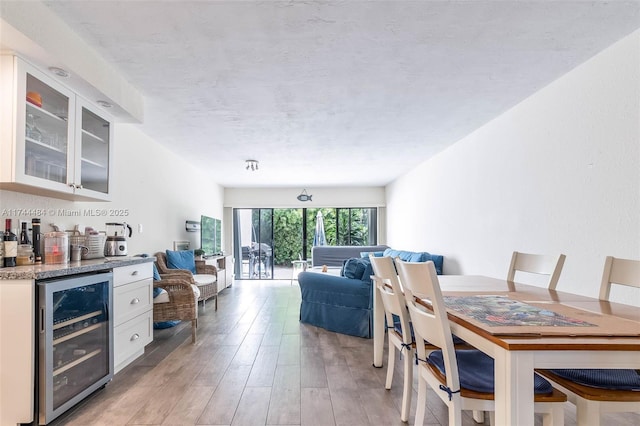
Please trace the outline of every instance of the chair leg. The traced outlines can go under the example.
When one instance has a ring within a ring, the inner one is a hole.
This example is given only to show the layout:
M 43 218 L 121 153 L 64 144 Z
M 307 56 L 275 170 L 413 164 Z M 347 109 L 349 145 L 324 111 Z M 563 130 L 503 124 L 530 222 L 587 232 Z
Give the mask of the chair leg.
M 392 383 L 395 364 L 395 354 L 396 348 L 389 338 L 388 351 L 388 356 L 387 371 L 385 389 L 391 389 Z
M 413 379 L 413 351 L 407 351 L 404 357 L 404 380 L 403 393 L 401 415 L 401 421 L 406 422 L 408 421 L 409 417 L 411 402 L 412 389 Z
M 581 426 L 600 426 L 600 412 L 598 403 L 589 401 L 584 398 L 576 397 L 577 424 Z
M 449 426 L 461 426 L 462 422 L 462 411 L 459 406 L 458 406 L 451 400 L 448 404 Z
M 555 403 L 550 405 L 550 412 L 544 413 L 542 415 L 543 422 L 543 426 L 564 426 L 564 408 L 563 404 Z
M 472 414 L 473 416 L 473 420 L 477 423 L 481 424 L 484 423 L 485 419 L 485 415 L 484 411 L 478 410 L 474 410 Z
M 215 298 L 215 311 L 217 311 L 218 307 L 218 296 L 216 293 Z
M 490 411 L 489 414 L 489 425 L 491 426 L 495 425 L 495 411 Z
M 424 422 L 424 418 L 426 409 L 427 391 L 427 383 L 423 376 L 419 374 L 418 383 L 418 388 L 417 405 L 414 426 L 422 426 Z
M 192 320 L 192 330 L 191 328 L 192 334 L 192 343 L 195 344 L 196 342 L 196 336 L 197 324 L 197 320 L 193 319 L 195 320 Z

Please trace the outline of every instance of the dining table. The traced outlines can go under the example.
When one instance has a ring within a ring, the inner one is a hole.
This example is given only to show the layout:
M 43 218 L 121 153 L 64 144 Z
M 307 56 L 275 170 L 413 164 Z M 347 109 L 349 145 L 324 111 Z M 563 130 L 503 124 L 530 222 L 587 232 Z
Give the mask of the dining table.
M 496 425 L 534 425 L 534 369 L 591 368 L 615 369 L 626 368 L 640 369 L 640 307 L 632 306 L 490 277 L 465 275 L 438 275 L 452 333 L 494 359 L 495 396 L 495 413 Z M 382 367 L 385 328 L 384 310 L 380 296 L 376 290 L 373 305 L 373 366 Z M 423 299 L 422 304 L 428 307 L 430 302 Z

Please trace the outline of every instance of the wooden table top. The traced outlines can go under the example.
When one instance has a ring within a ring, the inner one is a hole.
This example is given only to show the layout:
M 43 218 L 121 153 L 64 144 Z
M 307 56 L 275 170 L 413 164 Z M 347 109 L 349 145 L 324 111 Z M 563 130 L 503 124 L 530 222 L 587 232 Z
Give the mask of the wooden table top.
M 589 326 L 576 326 L 502 325 L 489 324 L 481 317 L 476 318 L 457 311 L 447 303 L 449 320 L 509 350 L 537 350 L 541 349 L 564 350 L 613 350 L 640 351 L 640 308 L 633 306 L 599 300 L 592 298 L 504 280 L 479 276 L 450 276 L 438 276 L 444 298 L 452 296 L 465 297 L 488 296 L 492 295 L 505 297 L 508 302 L 517 301 L 520 305 L 552 312 L 563 317 L 589 323 Z

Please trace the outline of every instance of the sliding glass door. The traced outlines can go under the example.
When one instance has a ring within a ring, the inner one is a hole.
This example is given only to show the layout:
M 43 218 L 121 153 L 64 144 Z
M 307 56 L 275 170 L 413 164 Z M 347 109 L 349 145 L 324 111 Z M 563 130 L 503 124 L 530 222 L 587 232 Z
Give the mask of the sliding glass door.
M 296 209 L 248 208 L 246 209 L 234 209 L 233 217 L 235 272 L 236 279 L 290 279 L 292 260 L 311 259 L 311 250 L 314 245 L 351 245 L 360 246 L 377 244 L 377 210 L 373 208 L 300 208 Z M 322 236 L 318 235 L 321 229 Z
M 236 279 L 273 279 L 273 256 L 274 252 L 273 229 L 273 209 L 234 209 L 234 239 L 235 275 Z

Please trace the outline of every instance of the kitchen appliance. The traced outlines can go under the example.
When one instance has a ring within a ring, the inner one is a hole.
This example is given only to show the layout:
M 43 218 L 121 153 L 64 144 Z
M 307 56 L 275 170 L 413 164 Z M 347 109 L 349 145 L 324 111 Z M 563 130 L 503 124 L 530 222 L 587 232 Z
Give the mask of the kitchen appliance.
M 128 253 L 126 236 L 125 235 L 128 228 L 128 237 L 132 236 L 132 230 L 131 226 L 125 223 L 106 223 L 107 230 L 106 228 L 107 237 L 104 249 L 104 256 L 126 256 Z
M 61 264 L 68 263 L 69 259 L 69 238 L 67 233 L 58 231 L 44 233 L 44 262 L 47 264 Z
M 37 350 L 36 355 L 38 362 L 36 385 L 37 424 L 42 425 L 50 422 L 112 379 L 114 368 L 113 341 L 113 280 L 112 271 L 69 277 L 37 281 Z

